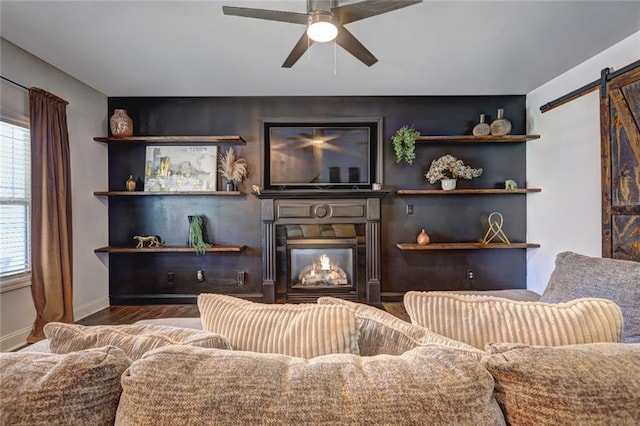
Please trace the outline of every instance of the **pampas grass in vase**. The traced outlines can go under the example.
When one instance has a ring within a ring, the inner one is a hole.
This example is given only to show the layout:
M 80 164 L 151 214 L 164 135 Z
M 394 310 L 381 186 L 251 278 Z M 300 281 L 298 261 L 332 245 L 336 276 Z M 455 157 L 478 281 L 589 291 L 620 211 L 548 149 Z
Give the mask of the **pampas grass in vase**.
M 247 163 L 245 159 L 237 157 L 232 147 L 230 147 L 227 151 L 220 154 L 219 157 L 219 162 L 220 174 L 227 180 L 227 191 L 230 191 L 234 189 L 233 187 L 246 178 L 249 172 Z

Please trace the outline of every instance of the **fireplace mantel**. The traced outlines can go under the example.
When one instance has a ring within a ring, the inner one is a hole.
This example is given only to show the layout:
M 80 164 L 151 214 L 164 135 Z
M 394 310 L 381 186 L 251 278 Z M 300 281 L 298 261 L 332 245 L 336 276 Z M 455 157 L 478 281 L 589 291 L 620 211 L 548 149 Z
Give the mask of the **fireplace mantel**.
M 380 227 L 381 199 L 390 193 L 386 191 L 368 191 L 364 190 L 350 191 L 306 191 L 268 191 L 256 196 L 261 199 L 262 239 L 262 281 L 263 301 L 268 304 L 287 300 L 287 287 L 285 282 L 279 282 L 278 277 L 282 275 L 277 260 L 277 236 L 276 227 L 281 225 L 308 224 L 352 224 L 364 227 L 365 247 L 364 285 L 356 287 L 354 294 L 350 296 L 353 300 L 379 306 L 381 302 L 381 270 L 380 266 L 381 252 L 381 232 Z
M 389 195 L 392 192 L 388 190 L 339 190 L 328 189 L 324 190 L 264 190 L 259 194 L 254 194 L 257 198 L 262 199 L 342 199 L 383 198 Z

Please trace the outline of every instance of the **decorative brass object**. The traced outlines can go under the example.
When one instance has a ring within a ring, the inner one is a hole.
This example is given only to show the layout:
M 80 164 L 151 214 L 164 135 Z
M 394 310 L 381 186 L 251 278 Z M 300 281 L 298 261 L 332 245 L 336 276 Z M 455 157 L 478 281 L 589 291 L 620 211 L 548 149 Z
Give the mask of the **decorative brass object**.
M 484 237 L 481 242 L 486 245 L 493 241 L 496 237 L 506 244 L 511 244 L 507 237 L 502 230 L 503 220 L 504 222 L 503 216 L 498 212 L 492 212 L 487 219 L 489 227 Z
M 139 236 L 137 235 L 133 237 L 133 239 L 138 241 L 136 248 L 143 248 L 145 243 L 148 243 L 147 247 L 160 247 L 163 245 L 162 244 L 159 237 L 157 236 Z

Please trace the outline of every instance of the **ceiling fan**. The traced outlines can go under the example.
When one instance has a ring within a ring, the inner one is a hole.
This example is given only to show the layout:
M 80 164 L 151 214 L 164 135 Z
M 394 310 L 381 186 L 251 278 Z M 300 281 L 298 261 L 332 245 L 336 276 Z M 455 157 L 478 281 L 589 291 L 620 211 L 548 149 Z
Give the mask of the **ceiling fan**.
M 297 61 L 314 42 L 324 42 L 332 40 L 369 67 L 379 61 L 355 36 L 344 27 L 346 24 L 409 6 L 423 1 L 421 0 L 370 0 L 339 6 L 337 0 L 307 0 L 307 14 L 303 13 L 283 11 L 227 6 L 223 6 L 223 14 L 306 25 L 307 29 L 302 35 L 282 65 L 285 68 L 291 68 Z

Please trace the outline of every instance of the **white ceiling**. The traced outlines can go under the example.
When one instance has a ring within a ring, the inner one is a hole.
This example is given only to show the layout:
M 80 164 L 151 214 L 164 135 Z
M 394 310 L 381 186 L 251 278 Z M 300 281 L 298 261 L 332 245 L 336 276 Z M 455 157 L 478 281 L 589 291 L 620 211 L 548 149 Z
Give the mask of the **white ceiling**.
M 0 0 L 1 30 L 2 37 L 109 96 L 243 96 L 326 95 L 466 95 L 525 94 L 634 33 L 640 30 L 640 1 L 429 1 L 350 24 L 346 26 L 380 61 L 369 68 L 332 43 L 316 44 L 289 70 L 280 67 L 305 28 L 300 25 L 222 15 L 222 5 L 306 12 L 306 0 L 117 1 L 69 0 L 30 1 Z

